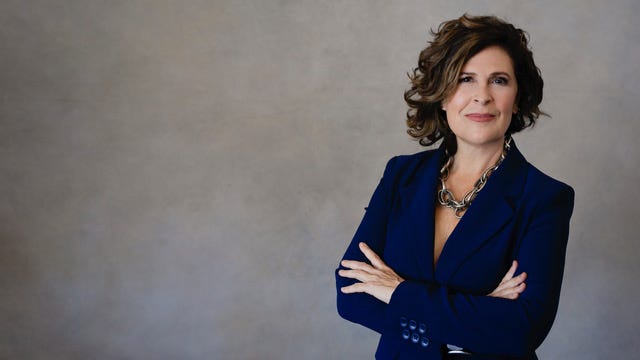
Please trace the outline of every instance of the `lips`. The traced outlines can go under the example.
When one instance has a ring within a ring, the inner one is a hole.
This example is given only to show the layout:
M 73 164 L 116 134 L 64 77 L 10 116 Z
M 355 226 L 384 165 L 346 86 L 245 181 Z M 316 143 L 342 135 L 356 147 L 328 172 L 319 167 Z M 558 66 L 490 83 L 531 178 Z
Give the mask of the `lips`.
M 488 113 L 471 113 L 464 116 L 471 120 L 477 122 L 487 122 L 492 120 L 496 118 L 496 115 L 495 115 Z

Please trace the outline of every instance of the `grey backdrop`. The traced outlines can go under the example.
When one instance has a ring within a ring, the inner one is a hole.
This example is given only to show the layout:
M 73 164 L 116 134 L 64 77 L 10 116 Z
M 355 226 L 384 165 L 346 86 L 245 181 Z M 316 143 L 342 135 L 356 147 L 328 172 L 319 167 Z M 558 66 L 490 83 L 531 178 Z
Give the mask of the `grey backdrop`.
M 0 11 L 0 359 L 371 359 L 378 339 L 375 333 L 340 319 L 335 310 L 333 270 L 351 237 L 389 156 L 423 150 L 405 135 L 403 91 L 429 28 L 467 11 L 473 14 L 492 13 L 507 18 L 530 32 L 535 55 L 546 82 L 543 108 L 553 116 L 515 138 L 529 160 L 548 173 L 574 186 L 576 197 L 561 303 L 555 326 L 540 350 L 541 359 L 631 358 L 639 354 L 638 221 L 639 208 L 640 54 L 640 2 L 530 1 L 45 1 L 1 0 Z

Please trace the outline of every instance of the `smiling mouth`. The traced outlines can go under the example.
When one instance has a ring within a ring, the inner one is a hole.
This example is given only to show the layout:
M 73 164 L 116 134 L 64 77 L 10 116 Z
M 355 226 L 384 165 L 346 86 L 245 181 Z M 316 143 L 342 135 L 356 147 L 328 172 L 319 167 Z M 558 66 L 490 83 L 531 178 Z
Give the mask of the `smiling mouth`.
M 487 113 L 482 114 L 480 113 L 471 113 L 473 114 L 468 114 L 464 116 L 471 120 L 477 122 L 487 122 L 492 120 L 496 118 L 496 115 L 491 114 Z

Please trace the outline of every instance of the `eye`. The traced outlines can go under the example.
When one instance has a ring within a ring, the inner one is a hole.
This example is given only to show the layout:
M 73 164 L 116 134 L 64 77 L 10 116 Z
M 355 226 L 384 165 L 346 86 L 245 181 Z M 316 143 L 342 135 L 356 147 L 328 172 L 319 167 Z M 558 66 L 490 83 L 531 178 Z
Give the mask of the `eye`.
M 493 79 L 493 82 L 500 85 L 506 85 L 510 82 L 509 81 L 506 77 L 497 77 Z
M 467 83 L 473 81 L 473 78 L 470 76 L 464 76 L 459 79 L 459 83 Z

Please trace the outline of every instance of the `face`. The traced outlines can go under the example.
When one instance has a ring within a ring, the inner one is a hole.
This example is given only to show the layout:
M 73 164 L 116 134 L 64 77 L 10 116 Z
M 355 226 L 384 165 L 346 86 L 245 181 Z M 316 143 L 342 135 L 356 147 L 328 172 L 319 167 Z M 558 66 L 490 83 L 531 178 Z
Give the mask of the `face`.
M 501 146 L 513 114 L 517 112 L 516 98 L 518 88 L 511 58 L 501 47 L 493 46 L 484 49 L 470 59 L 463 67 L 454 94 L 445 100 L 443 104 L 449 126 L 456 136 L 458 147 L 468 145 L 475 147 L 484 147 Z

